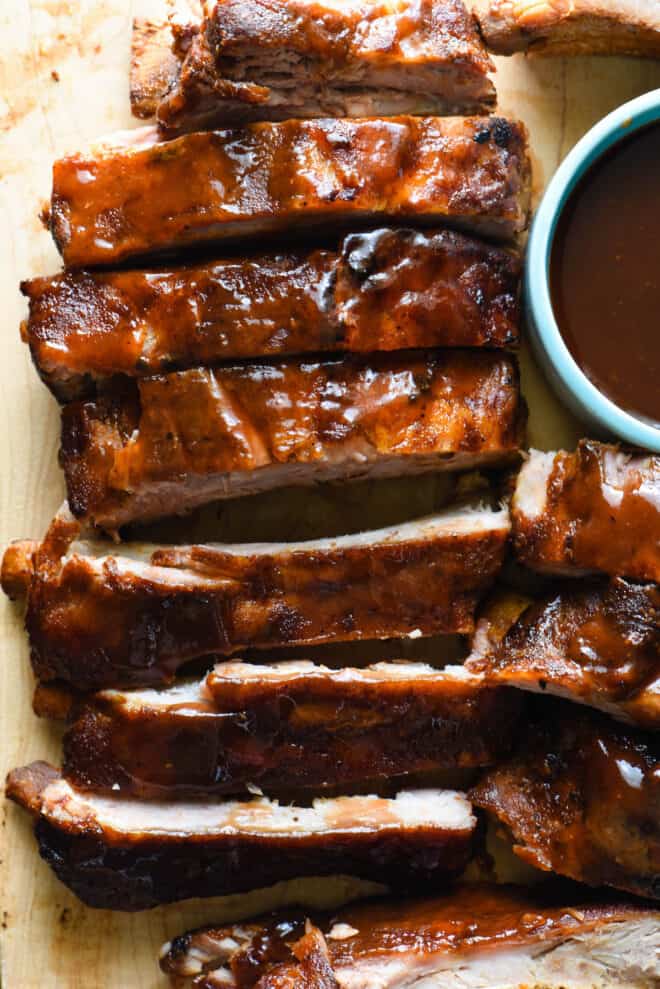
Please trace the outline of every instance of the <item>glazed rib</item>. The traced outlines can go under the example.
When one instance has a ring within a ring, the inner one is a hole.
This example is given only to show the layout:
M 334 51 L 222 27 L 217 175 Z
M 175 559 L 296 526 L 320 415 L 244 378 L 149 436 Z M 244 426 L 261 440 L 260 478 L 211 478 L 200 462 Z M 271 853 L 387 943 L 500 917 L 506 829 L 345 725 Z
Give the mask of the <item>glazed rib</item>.
M 438 899 L 380 901 L 344 907 L 333 915 L 321 914 L 306 920 L 303 911 L 287 910 L 250 922 L 206 927 L 181 935 L 163 946 L 160 965 L 164 972 L 200 989 L 281 989 L 285 986 L 326 987 L 321 978 L 333 977 L 339 989 L 453 989 L 510 989 L 517 987 L 552 989 L 633 989 L 654 989 L 660 974 L 660 912 L 641 903 L 589 898 L 583 890 L 553 886 L 537 889 L 465 883 Z M 313 959 L 319 956 L 327 958 L 329 972 L 316 965 L 319 981 L 302 982 L 304 959 L 314 972 Z M 298 974 L 286 983 L 283 974 Z
M 598 708 L 615 717 L 651 729 L 660 729 L 660 590 L 657 585 L 638 585 L 616 578 L 610 583 L 561 590 L 528 607 L 499 644 L 484 656 L 468 660 L 467 667 L 493 685 L 510 686 L 559 696 Z
M 388 228 L 348 236 L 337 251 L 321 250 L 213 262 L 198 266 L 110 272 L 67 272 L 23 282 L 21 288 L 29 300 L 29 317 L 21 329 L 40 375 L 58 398 L 67 401 L 94 391 L 95 384 L 114 374 L 142 377 L 240 358 L 336 351 L 354 352 L 434 347 L 504 347 L 518 344 L 520 259 L 516 254 L 447 230 L 427 232 Z
M 65 514 L 56 518 L 42 546 L 34 553 L 32 543 L 10 546 L 3 562 L 3 588 L 27 594 L 26 626 L 30 636 L 32 663 L 38 680 L 60 679 L 82 690 L 167 683 L 186 661 L 215 654 L 230 655 L 248 647 L 301 646 L 330 642 L 393 638 L 412 634 L 467 633 L 473 629 L 475 606 L 501 569 L 509 533 L 508 512 L 474 508 L 441 513 L 398 526 L 338 538 L 296 543 L 156 547 L 147 545 L 78 541 L 79 527 Z
M 581 440 L 576 453 L 541 453 L 534 450 L 520 472 L 512 505 L 514 544 L 517 555 L 522 562 L 538 570 L 570 576 L 597 571 L 641 581 L 660 582 L 660 458 L 652 454 L 628 452 L 589 440 Z
M 384 354 L 347 359 L 299 360 L 197 369 L 112 386 L 95 400 L 70 404 L 63 409 L 60 462 L 65 474 L 69 504 L 75 516 L 112 531 L 128 522 L 184 513 L 214 500 L 247 495 L 288 485 L 304 486 L 329 481 L 346 481 L 506 463 L 515 460 L 523 435 L 524 413 L 515 358 L 496 352 L 449 350 L 423 353 Z
M 63 776 L 77 788 L 150 798 L 241 794 L 253 783 L 270 794 L 306 787 L 318 788 L 375 780 L 420 771 L 481 766 L 495 763 L 509 751 L 520 708 L 520 693 L 503 689 L 484 689 L 482 679 L 457 666 L 441 670 L 415 663 L 381 663 L 362 669 L 330 669 L 307 662 L 290 661 L 271 666 L 236 663 L 218 664 L 205 680 L 181 684 L 162 691 L 102 692 L 86 700 L 75 713 L 65 736 Z
M 279 804 L 263 798 L 244 802 L 145 803 L 116 796 L 102 796 L 78 792 L 44 762 L 11 772 L 6 794 L 34 815 L 40 851 L 62 881 L 88 906 L 136 911 L 186 898 L 215 896 L 265 886 L 293 877 L 341 873 L 387 883 L 397 889 L 424 882 L 437 888 L 462 871 L 470 857 L 475 821 L 465 796 L 455 791 L 423 790 L 399 793 L 395 800 L 369 796 L 316 800 L 310 808 Z
M 325 117 L 362 117 L 374 115 L 484 113 L 495 105 L 495 88 L 486 73 L 493 68 L 472 19 L 461 0 L 402 0 L 387 5 L 373 0 L 354 0 L 340 4 L 319 0 L 215 0 L 204 5 L 206 15 L 187 45 L 177 78 L 158 107 L 158 120 L 166 135 L 256 121 Z
M 278 233 L 308 234 L 310 229 L 389 220 L 447 224 L 506 239 L 526 228 L 528 218 L 530 171 L 525 126 L 502 118 L 419 118 L 403 116 L 389 119 L 369 118 L 250 124 L 242 128 L 192 134 L 162 144 L 153 128 L 124 132 L 86 150 L 55 162 L 49 226 L 67 266 L 109 265 L 129 258 L 206 243 Z
M 520 51 L 551 55 L 603 54 L 660 57 L 660 8 L 656 0 L 567 0 L 561 3 L 549 0 L 474 0 L 474 9 L 479 21 L 482 34 L 489 48 L 499 54 L 510 54 Z
M 470 794 L 475 804 L 489 812 L 511 831 L 514 852 L 527 862 L 543 870 L 550 870 L 594 886 L 608 885 L 640 895 L 660 898 L 660 753 L 658 735 L 635 730 L 589 710 L 562 702 L 554 702 L 544 707 L 539 722 L 531 727 L 512 760 L 488 772 Z

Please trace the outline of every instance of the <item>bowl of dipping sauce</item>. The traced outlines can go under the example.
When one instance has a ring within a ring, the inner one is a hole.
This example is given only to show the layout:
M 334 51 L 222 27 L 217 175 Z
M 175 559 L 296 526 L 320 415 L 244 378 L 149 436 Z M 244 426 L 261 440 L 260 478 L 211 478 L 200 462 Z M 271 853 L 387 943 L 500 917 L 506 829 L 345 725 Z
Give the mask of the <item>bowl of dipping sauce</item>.
M 598 432 L 613 434 L 628 442 L 660 453 L 660 90 L 655 90 L 618 108 L 593 127 L 566 157 L 548 186 L 533 223 L 528 243 L 524 285 L 525 308 L 532 344 L 543 368 L 564 403 Z

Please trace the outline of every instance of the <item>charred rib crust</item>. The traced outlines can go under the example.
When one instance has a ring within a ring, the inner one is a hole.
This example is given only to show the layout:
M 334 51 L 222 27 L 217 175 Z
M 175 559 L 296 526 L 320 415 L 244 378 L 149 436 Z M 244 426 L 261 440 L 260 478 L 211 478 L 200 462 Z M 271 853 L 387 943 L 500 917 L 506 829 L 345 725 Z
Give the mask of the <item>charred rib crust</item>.
M 181 811 L 182 825 L 153 833 L 122 827 L 107 809 L 105 822 L 93 805 L 81 804 L 69 788 L 39 765 L 10 773 L 7 794 L 36 817 L 35 830 L 41 854 L 62 881 L 89 907 L 137 910 L 192 897 L 208 897 L 268 886 L 279 881 L 301 876 L 345 874 L 381 882 L 385 876 L 390 887 L 405 890 L 422 883 L 436 889 L 463 870 L 471 855 L 475 819 L 450 817 L 451 822 L 408 824 L 395 808 L 396 801 L 375 801 L 380 806 L 369 826 L 364 826 L 362 804 L 376 798 L 348 798 L 338 801 L 332 822 L 321 830 L 286 833 L 286 828 L 263 830 L 240 817 L 229 827 L 211 832 L 185 830 L 186 808 Z M 148 827 L 149 809 L 145 805 L 141 818 Z M 381 827 L 379 816 L 384 812 L 388 826 Z M 125 801 L 114 802 L 117 816 Z M 350 801 L 358 801 L 355 812 Z
M 600 54 L 658 57 L 660 53 L 660 17 L 655 0 L 641 0 L 635 4 L 610 0 L 567 0 L 561 3 L 526 0 L 515 2 L 511 0 L 476 0 L 475 9 L 483 36 L 490 50 L 499 54 L 512 54 L 519 51 L 560 56 Z
M 444 223 L 501 238 L 510 238 L 527 227 L 531 173 L 524 125 L 501 118 L 432 118 L 396 117 L 260 123 L 229 130 L 190 134 L 170 142 L 158 142 L 151 131 L 132 133 L 130 143 L 105 143 L 55 162 L 51 208 L 51 230 L 67 266 L 109 265 L 124 259 L 210 241 L 220 241 L 323 225 L 335 228 L 369 220 Z
M 660 751 L 657 734 L 643 733 L 573 705 L 556 702 L 541 709 L 539 719 L 512 760 L 488 772 L 470 794 L 476 805 L 492 813 L 512 833 L 515 852 L 522 858 L 545 871 L 551 870 L 594 886 L 608 885 L 636 894 L 660 899 Z
M 128 522 L 184 513 L 210 501 L 268 490 L 288 484 L 308 485 L 324 481 L 393 476 L 434 470 L 506 463 L 515 459 L 523 437 L 525 416 L 515 358 L 498 353 L 455 350 L 314 361 L 288 361 L 192 370 L 139 381 L 133 390 L 118 385 L 91 402 L 72 403 L 63 409 L 60 461 L 65 473 L 69 504 L 74 514 L 112 531 Z
M 485 676 L 488 682 L 557 694 L 602 709 L 615 716 L 651 729 L 660 727 L 660 590 L 657 585 L 638 585 L 618 578 L 611 581 L 576 586 L 569 584 L 528 607 L 497 646 L 467 663 L 468 669 Z
M 519 887 L 465 883 L 439 899 L 379 901 L 345 907 L 332 915 L 313 913 L 307 924 L 313 924 L 325 938 L 331 966 L 336 976 L 349 976 L 373 961 L 375 979 L 382 965 L 406 958 L 414 979 L 414 966 L 437 957 L 439 970 L 447 979 L 453 957 L 457 978 L 466 981 L 470 958 L 481 953 L 495 961 L 499 949 L 505 952 L 521 948 L 540 954 L 574 938 L 578 943 L 606 925 L 634 924 L 636 920 L 654 920 L 658 911 L 642 904 L 610 898 L 599 901 L 582 889 L 560 884 L 543 884 L 532 891 Z M 193 978 L 200 987 L 216 985 L 213 974 L 231 971 L 234 989 L 246 989 L 250 985 L 269 985 L 268 977 L 283 960 L 292 960 L 292 947 L 304 931 L 306 912 L 292 908 L 247 923 L 199 928 L 164 946 L 160 962 L 162 970 L 171 976 Z M 643 986 L 651 986 L 655 964 L 651 944 L 647 958 L 649 978 Z M 585 939 L 584 953 L 590 953 Z M 208 983 L 202 973 L 209 972 Z
M 425 634 L 472 631 L 476 604 L 501 568 L 508 540 L 508 520 L 495 514 L 491 526 L 482 531 L 431 534 L 415 524 L 404 539 L 390 541 L 379 531 L 367 546 L 343 542 L 318 549 L 313 543 L 275 545 L 253 556 L 224 553 L 220 545 L 155 550 L 150 558 L 154 568 L 145 573 L 102 543 L 98 551 L 109 554 L 101 567 L 91 558 L 70 549 L 77 527 L 57 520 L 39 553 L 29 593 L 26 620 L 35 675 L 41 680 L 61 679 L 81 689 L 165 683 L 172 679 L 177 668 L 188 660 L 215 654 L 229 655 L 244 648 L 392 638 L 420 630 Z
M 478 682 L 416 676 L 412 671 L 406 679 L 361 680 L 358 671 L 350 682 L 332 674 L 291 674 L 276 685 L 264 678 L 262 685 L 228 698 L 220 665 L 214 681 L 187 703 L 177 691 L 168 707 L 150 707 L 148 701 L 126 705 L 118 695 L 96 694 L 76 713 L 64 739 L 64 776 L 77 787 L 112 792 L 113 788 L 142 797 L 201 796 L 241 793 L 252 782 L 268 793 L 279 793 L 297 788 L 344 784 L 434 769 L 481 766 L 498 762 L 510 747 L 520 711 L 521 694 L 503 689 L 484 690 Z
M 481 113 L 495 104 L 495 89 L 485 73 L 492 67 L 473 23 L 461 0 L 433 0 L 420 6 L 408 2 L 384 7 L 378 4 L 343 5 L 301 2 L 276 3 L 224 1 L 207 7 L 207 16 L 188 48 L 176 82 L 158 106 L 159 125 L 166 135 L 248 121 L 378 114 L 389 116 L 398 113 Z
M 530 486 L 529 480 L 547 455 L 532 451 L 530 459 L 520 473 L 513 502 L 514 548 L 522 563 L 545 571 L 579 575 L 581 571 L 597 571 L 634 580 L 660 582 L 660 457 L 640 451 L 630 450 L 585 439 L 580 442 L 574 454 L 561 451 L 554 455 L 547 478 L 539 485 L 544 503 L 531 512 L 520 493 Z
M 312 251 L 215 262 L 200 266 L 112 272 L 70 271 L 21 283 L 31 308 L 22 332 L 41 377 L 61 401 L 93 393 L 96 385 L 115 374 L 142 377 L 240 358 L 334 351 L 377 351 L 442 346 L 460 347 L 515 346 L 519 340 L 519 256 L 451 231 L 425 232 L 387 228 L 346 237 L 339 251 Z

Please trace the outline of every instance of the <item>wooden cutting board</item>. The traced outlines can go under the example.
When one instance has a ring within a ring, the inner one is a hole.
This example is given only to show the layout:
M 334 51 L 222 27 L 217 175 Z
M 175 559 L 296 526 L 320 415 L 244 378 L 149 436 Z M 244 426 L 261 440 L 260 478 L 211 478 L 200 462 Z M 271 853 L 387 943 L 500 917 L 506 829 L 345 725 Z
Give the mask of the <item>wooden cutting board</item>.
M 109 131 L 134 126 L 128 107 L 128 57 L 131 17 L 140 10 L 126 0 L 0 0 L 0 221 L 3 232 L 0 269 L 3 346 L 0 361 L 0 550 L 14 537 L 40 537 L 64 495 L 57 463 L 58 409 L 38 379 L 17 331 L 25 308 L 18 287 L 20 279 L 57 270 L 60 259 L 38 219 L 39 206 L 49 193 L 51 163 L 55 157 Z M 156 964 L 158 948 L 168 938 L 195 924 L 250 914 L 284 902 L 337 903 L 356 890 L 354 884 L 344 880 L 284 885 L 268 892 L 213 901 L 194 901 L 135 915 L 87 910 L 74 899 L 38 858 L 29 823 L 17 808 L 2 804 L 2 902 L 1 981 L 3 989 L 109 989 L 113 987 L 149 989 L 165 985 Z M 616 59 L 528 60 L 518 57 L 498 62 L 497 83 L 502 111 L 521 117 L 530 127 L 538 195 L 569 148 L 599 117 L 626 100 L 660 86 L 660 63 Z M 0 600 L 0 664 L 2 716 L 0 754 L 3 771 L 38 757 L 59 761 L 59 731 L 31 713 L 32 682 L 20 609 Z M 530 443 L 543 448 L 573 444 L 580 430 L 553 398 L 528 356 L 523 356 L 524 388 L 531 408 Z M 296 509 L 282 516 L 280 536 L 301 536 L 300 504 L 310 504 L 309 512 L 326 512 L 333 504 L 337 518 L 355 507 L 356 493 L 325 495 L 326 503 L 296 497 Z M 425 510 L 433 490 L 431 481 L 408 502 L 412 489 L 388 487 L 388 495 L 413 516 Z M 383 497 L 369 489 L 369 499 Z

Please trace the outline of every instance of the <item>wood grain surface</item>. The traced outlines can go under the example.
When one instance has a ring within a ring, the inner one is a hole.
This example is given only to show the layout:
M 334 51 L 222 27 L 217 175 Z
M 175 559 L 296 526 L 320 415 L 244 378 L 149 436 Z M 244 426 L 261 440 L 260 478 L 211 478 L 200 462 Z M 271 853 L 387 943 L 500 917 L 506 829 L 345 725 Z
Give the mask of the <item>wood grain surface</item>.
M 0 548 L 14 537 L 40 536 L 64 495 L 57 463 L 58 410 L 54 401 L 39 382 L 18 333 L 25 306 L 18 289 L 20 279 L 57 270 L 59 257 L 38 219 L 39 207 L 49 194 L 51 160 L 106 132 L 135 125 L 128 110 L 128 52 L 131 19 L 138 7 L 125 0 L 0 0 L 0 222 L 2 230 L 0 289 L 3 344 L 0 362 Z M 86 910 L 58 883 L 38 857 L 29 824 L 18 808 L 2 803 L 2 915 L 1 972 L 3 989 L 108 989 L 114 987 L 153 989 L 164 984 L 156 964 L 158 948 L 169 937 L 196 923 L 246 915 L 282 902 L 335 903 L 356 892 L 349 880 L 288 884 L 270 891 L 216 901 L 192 902 L 135 915 Z M 538 194 L 566 152 L 597 118 L 627 99 L 660 86 L 660 63 L 610 59 L 534 60 L 499 60 L 497 81 L 502 111 L 520 116 L 530 126 Z M 234 527 L 252 532 L 275 527 L 281 536 L 299 536 L 314 529 L 317 522 L 358 517 L 368 498 L 370 515 L 415 514 L 430 508 L 438 494 L 432 480 L 382 489 L 293 496 L 277 515 L 269 503 L 256 503 L 232 516 L 230 509 L 218 516 L 218 535 L 227 535 Z M 58 760 L 59 733 L 54 726 L 40 721 L 31 712 L 32 683 L 20 609 L 0 600 L 0 625 L 2 729 L 0 747 L 2 770 L 38 757 Z M 530 441 L 536 446 L 572 445 L 580 430 L 553 400 L 536 368 L 524 357 L 524 386 L 531 410 Z

